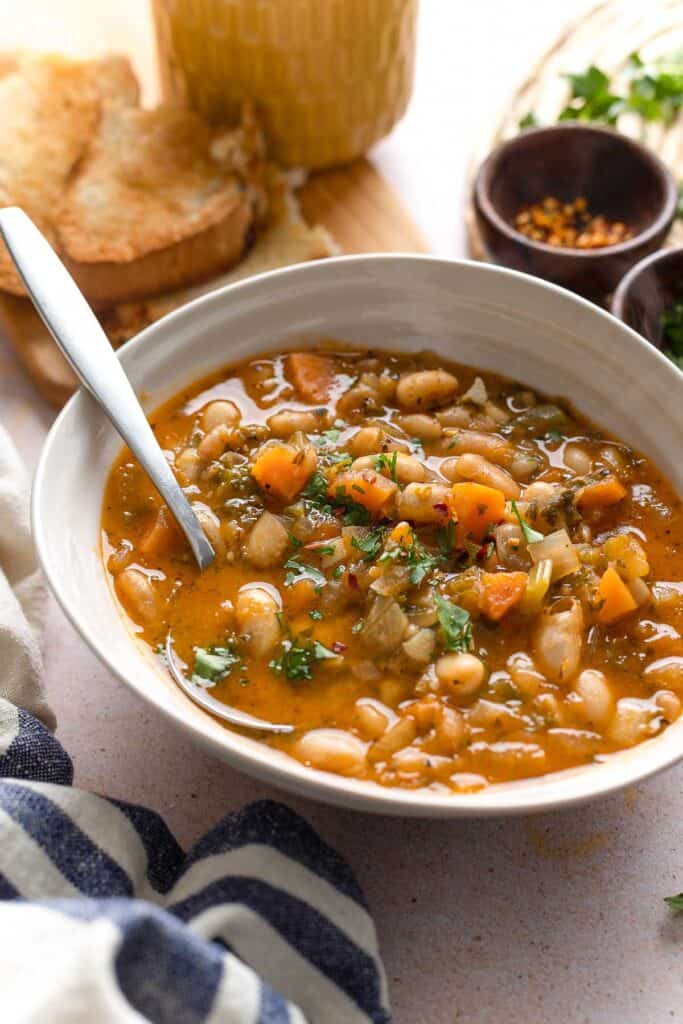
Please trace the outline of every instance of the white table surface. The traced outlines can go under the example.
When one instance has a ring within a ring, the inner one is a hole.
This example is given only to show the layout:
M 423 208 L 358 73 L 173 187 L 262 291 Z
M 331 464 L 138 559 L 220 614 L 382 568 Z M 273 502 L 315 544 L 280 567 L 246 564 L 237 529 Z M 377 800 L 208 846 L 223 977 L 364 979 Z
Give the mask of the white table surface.
M 513 820 L 446 823 L 365 817 L 285 796 L 353 864 L 375 913 L 397 1024 L 495 1024 L 657 1024 L 683 1020 L 683 917 L 669 913 L 661 897 L 683 889 L 683 767 L 612 798 L 578 810 Z M 564 19 L 584 5 L 504 0 L 423 0 L 415 95 L 405 120 L 375 152 L 376 160 L 412 212 L 434 252 L 455 256 L 464 254 L 462 208 L 468 158 L 480 130 Z M 203 754 L 161 721 L 100 666 L 53 603 L 45 639 L 47 691 L 59 718 L 58 735 L 74 758 L 77 785 L 157 808 L 186 847 L 222 815 L 253 799 L 283 796 Z M 23 19 L 30 15 L 33 40 L 80 49 L 64 32 L 59 8 L 80 8 L 88 47 L 114 47 L 124 24 L 138 21 L 142 49 L 149 44 L 142 0 L 86 5 L 76 0 L 22 0 Z M 39 398 L 0 338 L 0 414 L 29 465 L 34 465 L 54 413 Z M 0 0 L 1 45 L 16 44 L 16 0 Z M 100 10 L 93 22 L 84 11 Z

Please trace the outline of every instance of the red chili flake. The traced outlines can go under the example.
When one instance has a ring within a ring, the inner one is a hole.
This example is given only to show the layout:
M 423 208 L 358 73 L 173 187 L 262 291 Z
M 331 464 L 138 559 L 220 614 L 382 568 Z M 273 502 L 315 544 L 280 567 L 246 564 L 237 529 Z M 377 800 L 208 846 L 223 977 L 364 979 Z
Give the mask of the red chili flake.
M 358 581 L 356 573 L 348 573 L 348 582 L 349 586 L 353 588 L 358 589 Z
M 347 650 L 347 646 L 344 642 L 336 641 L 332 645 L 332 650 L 336 653 L 340 654 Z
M 444 514 L 448 514 L 448 508 L 447 504 L 443 503 L 437 503 L 433 505 L 434 509 Z

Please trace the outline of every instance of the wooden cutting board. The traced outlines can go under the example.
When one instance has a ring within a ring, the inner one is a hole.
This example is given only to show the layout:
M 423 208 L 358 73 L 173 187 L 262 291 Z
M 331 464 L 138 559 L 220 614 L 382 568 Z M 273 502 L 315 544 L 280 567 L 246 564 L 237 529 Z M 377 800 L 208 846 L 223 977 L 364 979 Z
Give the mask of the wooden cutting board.
M 304 217 L 309 224 L 319 224 L 329 232 L 342 253 L 349 254 L 380 252 L 425 252 L 426 247 L 421 235 L 392 191 L 369 161 L 359 160 L 347 166 L 313 175 L 299 192 L 299 200 Z M 38 325 L 27 300 L 8 296 L 0 299 L 0 327 L 42 396 L 52 405 L 60 408 L 78 386 L 75 376 L 44 329 Z
M 553 124 L 568 100 L 568 87 L 565 75 L 586 70 L 592 63 L 613 77 L 615 85 L 625 88 L 628 80 L 630 54 L 637 50 L 646 63 L 683 51 L 683 0 L 602 0 L 565 27 L 556 39 L 506 101 L 505 107 L 483 137 L 471 167 L 472 179 L 481 162 L 496 145 L 518 133 L 520 121 L 532 111 L 540 124 Z M 666 126 L 660 122 L 644 123 L 639 119 L 622 117 L 617 125 L 620 131 L 632 135 L 649 145 L 668 165 L 679 180 L 683 180 L 683 113 Z M 466 213 L 470 255 L 478 259 L 487 259 L 487 253 L 479 233 L 471 202 Z M 677 220 L 666 244 L 683 244 L 683 221 Z
M 86 12 L 81 0 L 24 0 L 18 10 L 15 0 L 0 0 L 1 49 L 32 48 L 38 50 L 56 50 L 80 57 L 94 57 L 106 52 L 124 52 L 129 54 L 141 83 L 143 103 L 150 106 L 159 100 L 158 78 L 149 5 L 143 0 L 89 0 Z M 369 161 L 362 159 L 347 166 L 313 175 L 298 193 L 302 212 L 309 225 L 319 224 L 329 232 L 341 252 L 348 254 L 379 252 L 425 252 L 426 247 L 421 235 L 390 188 Z M 26 300 L 9 298 L 0 300 L 0 328 L 7 337 L 42 396 L 54 405 L 61 407 L 76 387 L 75 377 L 46 333 L 39 329 Z

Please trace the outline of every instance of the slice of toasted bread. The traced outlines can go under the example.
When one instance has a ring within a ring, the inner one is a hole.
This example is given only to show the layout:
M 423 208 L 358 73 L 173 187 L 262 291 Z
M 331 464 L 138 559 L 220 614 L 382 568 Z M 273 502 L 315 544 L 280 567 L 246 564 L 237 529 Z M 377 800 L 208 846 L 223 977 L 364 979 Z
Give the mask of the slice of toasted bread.
M 114 57 L 92 62 L 76 61 L 49 55 L 1 54 L 0 59 L 0 119 L 2 144 L 0 148 L 0 206 L 19 205 L 28 213 L 53 244 L 56 240 L 53 216 L 64 191 L 68 177 L 97 129 L 102 101 L 109 103 L 136 103 L 138 95 L 137 82 L 127 59 Z M 26 294 L 23 285 L 4 246 L 0 245 L 0 289 L 21 295 Z
M 254 214 L 250 193 L 241 177 L 212 157 L 210 128 L 192 112 L 166 108 L 151 110 L 120 108 L 106 110 L 96 136 L 68 187 L 56 219 L 58 243 L 64 260 L 92 304 L 103 306 L 169 291 L 211 277 L 235 262 L 242 255 Z

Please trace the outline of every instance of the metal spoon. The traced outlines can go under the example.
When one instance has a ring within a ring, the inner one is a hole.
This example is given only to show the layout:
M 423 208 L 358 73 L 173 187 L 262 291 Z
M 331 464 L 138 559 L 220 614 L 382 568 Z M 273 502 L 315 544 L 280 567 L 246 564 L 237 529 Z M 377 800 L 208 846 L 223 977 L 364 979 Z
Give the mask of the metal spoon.
M 169 672 L 176 683 L 191 699 L 205 710 L 235 725 L 245 728 L 271 732 L 277 734 L 288 734 L 294 731 L 294 726 L 286 724 L 278 724 L 265 721 L 223 703 L 214 698 L 207 692 L 205 687 L 195 684 L 183 674 L 178 665 L 173 648 L 173 641 L 170 632 L 166 638 L 165 653 Z
M 178 483 L 156 439 L 129 381 L 102 328 L 73 279 L 45 238 L 26 214 L 16 206 L 0 210 L 0 232 L 34 305 L 61 351 L 88 392 L 93 396 L 138 460 L 168 506 L 186 537 L 200 570 L 206 569 L 215 558 L 215 554 L 193 510 Z
M 98 403 L 138 460 L 171 510 L 189 543 L 200 570 L 204 570 L 215 559 L 215 553 L 191 507 L 170 468 L 124 371 L 98 321 L 69 273 L 40 231 L 20 208 L 11 207 L 0 210 L 0 233 L 20 274 L 34 305 L 61 351 L 87 390 Z M 263 721 L 219 702 L 185 677 L 178 667 L 169 634 L 166 646 L 168 668 L 173 679 L 195 703 L 232 724 L 247 728 L 280 733 L 293 732 L 293 727 Z

